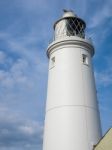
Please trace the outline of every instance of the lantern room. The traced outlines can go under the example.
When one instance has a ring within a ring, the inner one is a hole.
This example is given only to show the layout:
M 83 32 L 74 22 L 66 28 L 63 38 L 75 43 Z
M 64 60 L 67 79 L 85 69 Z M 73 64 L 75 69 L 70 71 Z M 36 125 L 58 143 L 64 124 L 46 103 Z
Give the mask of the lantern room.
M 85 38 L 85 30 L 86 26 L 85 22 L 72 12 L 74 11 L 69 10 L 68 12 L 68 10 L 64 10 L 64 14 L 63 14 L 62 18 L 57 21 L 56 22 L 54 25 L 55 36 L 54 37 L 55 40 L 68 36 L 77 36 L 81 38 Z

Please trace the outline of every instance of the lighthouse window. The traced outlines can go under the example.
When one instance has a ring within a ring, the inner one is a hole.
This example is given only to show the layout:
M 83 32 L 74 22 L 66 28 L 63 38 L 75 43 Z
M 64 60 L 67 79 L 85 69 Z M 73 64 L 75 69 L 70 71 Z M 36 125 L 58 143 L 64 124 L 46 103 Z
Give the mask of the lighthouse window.
M 55 65 L 55 57 L 52 57 L 51 60 L 50 65 L 50 69 L 52 69 Z
M 82 54 L 82 58 L 83 64 L 88 65 L 89 65 L 88 56 L 84 54 Z

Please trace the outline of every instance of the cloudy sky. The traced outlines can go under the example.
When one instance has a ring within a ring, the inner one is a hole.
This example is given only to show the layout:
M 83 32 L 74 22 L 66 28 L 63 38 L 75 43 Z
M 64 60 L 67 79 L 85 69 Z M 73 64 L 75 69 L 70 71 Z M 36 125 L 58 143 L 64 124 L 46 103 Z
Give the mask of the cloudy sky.
M 53 24 L 62 14 L 62 9 L 64 8 L 73 9 L 79 16 L 85 20 L 87 24 L 86 35 L 92 37 L 96 51 L 96 54 L 93 59 L 97 89 L 103 133 L 112 125 L 112 1 L 110 0 L 0 0 L 0 150 L 42 150 L 42 140 L 44 119 L 45 107 L 47 84 L 48 72 L 47 74 L 48 66 L 48 60 L 46 56 L 46 49 L 49 43 L 52 39 L 53 33 Z

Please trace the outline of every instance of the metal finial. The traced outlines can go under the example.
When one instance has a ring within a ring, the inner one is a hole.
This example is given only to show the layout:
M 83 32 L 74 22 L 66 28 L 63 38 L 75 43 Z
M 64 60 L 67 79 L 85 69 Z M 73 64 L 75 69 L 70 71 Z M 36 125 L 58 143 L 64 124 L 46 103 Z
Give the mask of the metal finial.
M 74 12 L 71 10 L 63 9 L 63 10 L 65 13 L 68 12 Z

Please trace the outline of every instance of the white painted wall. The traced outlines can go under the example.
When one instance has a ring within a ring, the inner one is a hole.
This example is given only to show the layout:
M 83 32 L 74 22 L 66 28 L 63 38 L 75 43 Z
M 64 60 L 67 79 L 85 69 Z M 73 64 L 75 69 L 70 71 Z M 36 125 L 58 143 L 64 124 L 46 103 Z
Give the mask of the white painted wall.
M 93 47 L 89 41 L 76 37 L 68 37 L 61 39 L 54 42 L 48 47 L 48 55 L 50 60 L 49 65 L 49 70 L 48 89 L 46 109 L 45 125 L 44 136 L 43 150 L 92 150 L 93 145 L 97 143 L 101 137 L 101 131 L 99 114 L 97 100 L 93 70 L 91 60 L 92 55 L 94 50 Z M 88 59 L 88 65 L 83 63 L 82 54 L 86 55 Z M 56 57 L 55 58 L 55 62 L 52 62 L 52 58 Z

